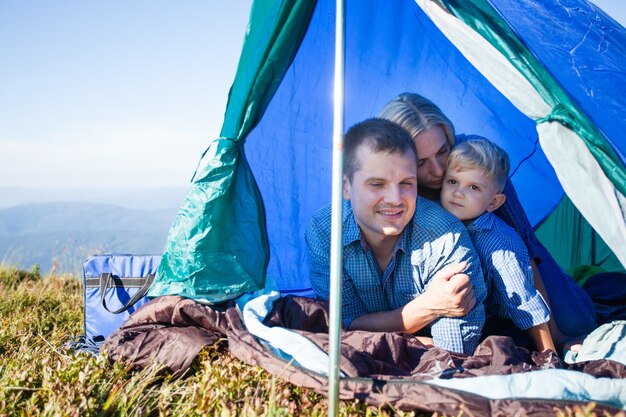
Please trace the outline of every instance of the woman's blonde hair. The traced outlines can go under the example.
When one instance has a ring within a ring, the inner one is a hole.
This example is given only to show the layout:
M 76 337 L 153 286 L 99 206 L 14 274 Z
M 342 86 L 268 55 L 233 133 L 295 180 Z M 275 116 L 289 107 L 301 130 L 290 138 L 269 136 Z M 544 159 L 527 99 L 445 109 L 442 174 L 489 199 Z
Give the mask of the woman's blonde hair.
M 408 131 L 413 139 L 422 132 L 437 126 L 442 128 L 446 136 L 451 147 L 455 144 L 455 134 L 453 124 L 433 102 L 422 96 L 414 93 L 404 93 L 399 95 L 385 105 L 377 117 L 389 120 L 398 124 Z

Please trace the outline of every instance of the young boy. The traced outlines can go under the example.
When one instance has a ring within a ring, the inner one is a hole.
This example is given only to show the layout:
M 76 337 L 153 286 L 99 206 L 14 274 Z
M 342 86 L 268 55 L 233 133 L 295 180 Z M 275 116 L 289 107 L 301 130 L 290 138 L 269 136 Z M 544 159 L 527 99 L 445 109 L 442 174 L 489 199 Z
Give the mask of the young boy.
M 548 324 L 550 317 L 549 310 L 544 300 L 534 286 L 530 258 L 524 243 L 514 230 L 492 213 L 505 202 L 505 196 L 502 192 L 509 170 L 509 158 L 505 151 L 496 145 L 484 139 L 477 139 L 464 142 L 455 147 L 448 158 L 441 196 L 441 203 L 446 209 L 465 224 L 481 261 L 488 291 L 485 306 L 488 315 L 511 319 L 518 328 L 527 331 L 539 351 L 555 350 Z

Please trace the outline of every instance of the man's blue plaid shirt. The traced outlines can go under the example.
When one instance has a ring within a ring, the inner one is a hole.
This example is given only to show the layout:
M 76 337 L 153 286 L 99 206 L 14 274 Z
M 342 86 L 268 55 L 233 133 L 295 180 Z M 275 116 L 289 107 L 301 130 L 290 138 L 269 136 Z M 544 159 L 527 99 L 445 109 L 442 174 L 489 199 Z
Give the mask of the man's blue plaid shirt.
M 361 235 L 349 202 L 343 202 L 343 237 L 342 318 L 345 326 L 349 327 L 353 320 L 368 313 L 393 310 L 402 307 L 424 292 L 435 274 L 444 266 L 463 261 L 468 261 L 468 267 L 465 272 L 470 278 L 477 304 L 467 316 L 459 318 L 440 317 L 431 323 L 431 332 L 435 346 L 451 351 L 472 354 L 478 344 L 485 317 L 483 302 L 486 295 L 486 289 L 479 261 L 467 231 L 462 223 L 435 203 L 420 197 L 417 202 L 416 213 L 399 238 L 391 261 L 386 271 L 382 271 Z M 312 286 L 318 298 L 329 300 L 331 210 L 330 205 L 320 210 L 311 220 L 306 235 L 310 265 Z
M 518 234 L 502 220 L 487 211 L 467 227 L 473 243 L 480 258 L 488 291 L 488 296 L 485 303 L 487 313 L 500 317 L 511 319 L 517 327 L 523 330 L 547 322 L 550 317 L 550 312 L 543 298 L 535 288 L 529 254 L 524 243 Z

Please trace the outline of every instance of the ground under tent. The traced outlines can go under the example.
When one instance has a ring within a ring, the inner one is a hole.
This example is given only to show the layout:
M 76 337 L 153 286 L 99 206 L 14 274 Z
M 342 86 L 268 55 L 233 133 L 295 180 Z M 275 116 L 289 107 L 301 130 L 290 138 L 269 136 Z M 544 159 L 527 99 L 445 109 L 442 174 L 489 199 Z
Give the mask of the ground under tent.
M 626 262 L 626 178 L 623 110 L 626 106 L 626 30 L 592 5 L 581 0 L 553 1 L 486 0 L 454 1 L 401 0 L 395 1 L 346 1 L 346 126 L 375 115 L 386 101 L 404 91 L 417 92 L 435 101 L 455 124 L 458 132 L 484 135 L 502 146 L 510 153 L 513 168 L 510 176 L 532 224 L 549 224 L 569 200 L 594 230 L 589 239 L 606 243 L 593 248 L 598 266 L 620 270 Z M 227 332 L 231 348 L 239 357 L 283 375 L 302 375 L 301 385 L 323 387 L 324 375 L 301 363 L 288 365 L 289 348 L 262 336 L 289 327 L 277 340 L 296 334 L 324 351 L 324 308 L 300 298 L 275 299 L 278 293 L 266 294 L 246 310 L 244 293 L 276 289 L 282 294 L 311 294 L 303 232 L 312 213 L 330 201 L 333 61 L 334 7 L 333 1 L 288 1 L 257 1 L 253 6 L 247 37 L 228 103 L 221 138 L 210 144 L 169 236 L 151 296 L 177 296 L 219 304 L 238 297 L 240 308 L 251 313 L 244 329 L 230 308 L 224 314 L 188 300 L 183 304 L 198 320 L 162 327 L 164 337 L 175 328 L 196 328 L 195 334 Z M 502 384 L 516 388 L 515 379 L 526 385 L 540 372 L 567 372 L 565 379 L 590 378 L 573 388 L 557 383 L 564 377 L 542 373 L 541 377 L 563 389 L 555 394 L 525 393 L 548 408 L 562 400 L 596 401 L 622 409 L 626 403 L 625 367 L 616 360 L 593 360 L 567 366 L 552 358 L 526 354 L 498 339 L 481 346 L 478 354 L 468 358 L 451 356 L 439 351 L 428 352 L 399 335 L 370 336 L 371 346 L 397 346 L 408 359 L 406 367 L 390 364 L 373 352 L 342 351 L 342 398 L 376 398 L 378 388 L 385 398 L 398 398 L 398 405 L 450 413 L 449 404 L 464 402 L 479 415 L 501 412 L 516 401 L 527 402 L 519 392 L 492 401 L 469 376 L 498 377 Z M 157 300 L 167 315 L 182 306 L 180 298 L 162 297 Z M 395 371 L 387 373 L 358 368 L 354 358 Z M 395 389 L 407 385 L 416 398 L 415 403 L 405 404 L 406 393 Z M 556 238 L 558 246 L 591 243 Z M 616 325 L 604 333 L 606 341 L 622 330 Z M 494 352 L 510 352 L 503 363 L 494 360 Z M 253 335 L 254 322 L 271 329 Z M 129 321 L 110 341 L 137 324 Z M 444 385 L 443 381 L 465 381 L 463 387 Z M 432 389 L 444 395 L 437 400 L 429 400 Z M 319 326 L 311 328 L 310 316 L 319 318 Z M 285 312 L 306 311 L 299 319 Z M 441 373 L 427 374 L 438 362 Z M 557 227 L 545 234 L 560 237 Z M 197 323 L 212 323 L 208 331 Z M 355 337 L 351 331 L 341 337 Z M 482 369 L 473 374 L 466 369 Z

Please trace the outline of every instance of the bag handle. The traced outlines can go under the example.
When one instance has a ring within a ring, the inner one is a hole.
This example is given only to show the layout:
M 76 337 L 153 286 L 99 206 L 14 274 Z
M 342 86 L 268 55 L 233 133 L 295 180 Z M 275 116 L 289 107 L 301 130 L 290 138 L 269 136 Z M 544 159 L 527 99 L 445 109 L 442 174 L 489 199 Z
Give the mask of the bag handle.
M 149 274 L 146 278 L 146 282 L 139 290 L 126 304 L 116 311 L 112 311 L 107 307 L 105 297 L 105 292 L 111 283 L 113 279 L 113 275 L 110 273 L 102 273 L 100 276 L 100 294 L 101 302 L 104 308 L 109 312 L 113 314 L 118 314 L 123 312 L 127 310 L 143 297 L 148 291 L 155 277 L 155 274 Z

